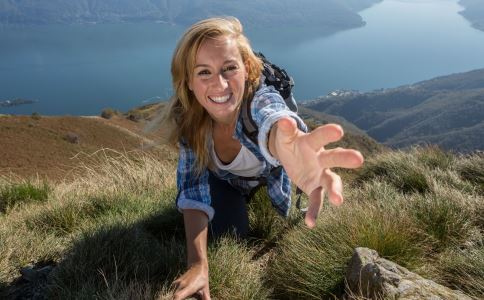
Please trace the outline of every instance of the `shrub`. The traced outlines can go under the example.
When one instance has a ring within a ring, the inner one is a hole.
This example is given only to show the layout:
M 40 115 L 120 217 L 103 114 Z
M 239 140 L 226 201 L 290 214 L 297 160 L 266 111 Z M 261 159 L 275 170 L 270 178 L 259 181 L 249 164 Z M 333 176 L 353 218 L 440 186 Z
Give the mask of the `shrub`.
M 144 118 L 143 114 L 137 111 L 132 111 L 128 112 L 127 118 L 132 121 L 137 122 Z
M 25 182 L 23 183 L 17 183 L 9 184 L 0 187 L 0 212 L 4 213 L 11 208 L 17 205 L 22 203 L 43 202 L 47 200 L 51 189 L 47 183 L 44 183 L 38 186 L 35 185 L 30 182 Z
M 35 120 L 39 120 L 41 119 L 41 115 L 37 112 L 33 112 L 31 115 L 31 118 Z
M 101 113 L 101 117 L 106 119 L 110 119 L 114 116 L 116 115 L 120 115 L 120 112 L 111 108 L 104 108 Z
M 73 132 L 69 132 L 65 134 L 64 139 L 70 143 L 75 144 L 79 144 L 80 142 L 80 138 L 78 134 Z

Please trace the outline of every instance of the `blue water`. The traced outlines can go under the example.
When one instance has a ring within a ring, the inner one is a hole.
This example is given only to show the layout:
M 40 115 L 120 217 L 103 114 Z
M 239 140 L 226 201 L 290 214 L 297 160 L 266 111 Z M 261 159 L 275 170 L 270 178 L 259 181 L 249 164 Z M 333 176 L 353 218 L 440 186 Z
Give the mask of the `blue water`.
M 130 108 L 159 99 L 166 99 L 172 94 L 169 69 L 170 59 L 177 40 L 184 28 L 160 24 L 144 24 L 138 24 L 25 26 L 0 27 L 0 100 L 23 98 L 39 101 L 34 104 L 0 109 L 0 113 L 30 114 L 35 111 L 44 114 L 99 115 L 104 107 L 111 107 L 124 111 Z M 288 35 L 284 42 L 274 39 L 268 32 L 247 30 L 248 35 L 255 49 L 260 50 L 274 62 L 284 67 L 296 80 L 295 94 L 297 99 L 302 100 L 314 98 L 335 89 L 355 89 L 364 91 L 397 86 L 435 77 L 484 67 L 484 32 L 474 29 L 458 12 L 462 10 L 455 0 L 386 0 L 381 3 L 360 12 L 367 26 L 341 32 L 330 36 L 319 36 L 312 30 L 295 29 L 286 31 Z

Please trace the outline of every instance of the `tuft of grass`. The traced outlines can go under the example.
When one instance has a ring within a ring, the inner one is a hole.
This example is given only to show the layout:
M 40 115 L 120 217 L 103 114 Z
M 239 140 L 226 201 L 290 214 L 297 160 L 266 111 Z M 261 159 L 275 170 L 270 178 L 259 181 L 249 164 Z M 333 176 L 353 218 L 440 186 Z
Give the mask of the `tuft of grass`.
M 52 282 L 48 293 L 50 297 L 58 299 L 74 298 L 79 299 L 86 299 L 98 297 L 111 299 L 110 295 L 115 297 L 120 289 L 125 289 L 127 285 L 138 283 L 144 283 L 154 286 L 158 283 L 167 280 L 172 280 L 182 267 L 185 250 L 183 241 L 173 240 L 158 240 L 135 224 L 127 225 L 118 224 L 114 226 L 108 226 L 93 232 L 85 232 L 82 238 L 75 243 L 65 258 L 54 271 Z
M 453 248 L 446 251 L 440 255 L 435 266 L 437 267 L 438 271 L 437 280 L 441 283 L 454 289 L 458 289 L 471 296 L 478 298 L 482 297 L 484 294 L 484 246 L 481 239 L 481 244 L 476 247 L 472 247 L 467 249 Z
M 176 172 L 176 158 L 173 153 L 166 149 L 163 152 L 163 161 L 151 154 L 141 151 L 135 151 L 122 153 L 111 149 L 102 149 L 91 154 L 80 153 L 74 158 L 79 160 L 79 166 L 72 171 L 73 175 L 78 179 L 71 183 L 67 183 L 58 187 L 57 195 L 62 196 L 68 194 L 74 196 L 80 196 L 88 194 L 98 195 L 99 193 L 110 194 L 120 194 L 127 193 L 133 195 L 137 195 L 149 193 L 157 193 L 168 187 L 174 186 L 176 178 L 172 175 Z
M 278 215 L 272 206 L 271 201 L 264 186 L 264 188 L 258 190 L 256 194 L 251 199 L 248 206 L 249 224 L 249 236 L 254 239 L 265 241 L 274 241 L 283 231 L 285 229 L 287 220 Z
M 431 170 L 438 169 L 444 170 L 445 169 L 450 169 L 454 165 L 455 161 L 455 155 L 449 152 L 444 151 L 436 146 L 429 146 L 427 147 L 417 147 L 412 150 L 412 153 L 415 154 L 416 159 Z
M 6 213 L 10 209 L 18 205 L 36 202 L 46 202 L 52 189 L 50 187 L 46 182 L 36 185 L 29 181 L 25 182 L 7 184 L 3 186 L 0 186 L 0 213 Z
M 402 152 L 388 152 L 367 161 L 363 167 L 359 172 L 356 182 L 361 184 L 368 181 L 375 180 L 380 180 L 391 184 L 401 192 L 406 194 L 415 193 L 424 193 L 429 192 L 431 188 L 426 176 L 427 170 L 423 168 L 422 163 L 413 159 L 409 159 L 409 155 Z
M 481 195 L 484 195 L 484 155 L 480 154 L 475 154 L 465 159 L 461 159 L 457 165 L 457 171 L 461 178 L 473 184 Z
M 125 204 L 128 200 L 126 199 L 110 199 L 104 195 L 100 197 L 92 197 L 85 201 L 70 201 L 62 205 L 55 205 L 26 220 L 27 227 L 32 230 L 38 230 L 46 232 L 53 232 L 60 235 L 69 234 L 80 228 L 85 224 L 88 219 L 93 219 L 108 212 L 113 209 L 116 205 L 120 206 Z
M 433 247 L 437 250 L 444 249 L 454 243 L 460 244 L 467 240 L 470 235 L 472 228 L 471 224 L 472 220 L 472 210 L 469 209 L 466 200 L 467 196 L 460 193 L 447 191 L 446 193 L 431 194 L 415 196 L 409 201 L 409 211 L 416 220 L 417 226 L 423 230 L 433 241 Z
M 264 270 L 259 262 L 252 260 L 253 252 L 245 245 L 230 237 L 226 237 L 221 239 L 209 247 L 209 277 L 211 296 L 215 299 L 238 299 L 267 299 L 270 294 L 271 290 L 263 285 L 263 279 Z

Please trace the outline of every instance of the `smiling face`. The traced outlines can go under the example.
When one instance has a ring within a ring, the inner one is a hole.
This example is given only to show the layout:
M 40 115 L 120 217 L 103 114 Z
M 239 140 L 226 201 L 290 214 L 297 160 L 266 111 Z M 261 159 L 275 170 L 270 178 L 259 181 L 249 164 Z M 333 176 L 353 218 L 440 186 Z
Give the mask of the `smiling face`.
M 245 84 L 248 74 L 237 45 L 234 39 L 226 36 L 224 36 L 214 39 L 208 38 L 202 43 L 196 55 L 194 68 L 189 83 L 189 88 L 194 94 L 197 100 L 205 109 L 214 121 L 223 124 L 229 125 L 234 123 L 237 116 L 237 112 L 243 99 Z

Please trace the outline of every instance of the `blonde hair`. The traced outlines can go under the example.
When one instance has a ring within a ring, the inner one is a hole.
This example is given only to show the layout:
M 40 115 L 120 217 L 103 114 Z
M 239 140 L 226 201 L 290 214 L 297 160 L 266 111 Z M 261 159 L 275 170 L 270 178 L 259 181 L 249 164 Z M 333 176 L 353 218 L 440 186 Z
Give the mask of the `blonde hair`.
M 208 149 L 208 141 L 212 131 L 212 123 L 209 115 L 196 99 L 188 85 L 193 74 L 197 52 L 204 41 L 208 38 L 230 37 L 235 41 L 248 73 L 248 77 L 246 81 L 242 102 L 252 98 L 258 86 L 262 68 L 262 62 L 254 53 L 247 38 L 243 35 L 243 28 L 239 20 L 234 17 L 216 17 L 200 21 L 191 26 L 183 35 L 178 43 L 173 56 L 171 66 L 172 81 L 174 92 L 167 109 L 163 122 L 164 129 L 169 129 L 168 142 L 176 146 L 181 139 L 195 152 L 196 160 L 195 171 L 199 173 L 210 165 L 211 161 Z

